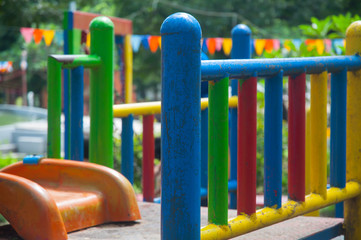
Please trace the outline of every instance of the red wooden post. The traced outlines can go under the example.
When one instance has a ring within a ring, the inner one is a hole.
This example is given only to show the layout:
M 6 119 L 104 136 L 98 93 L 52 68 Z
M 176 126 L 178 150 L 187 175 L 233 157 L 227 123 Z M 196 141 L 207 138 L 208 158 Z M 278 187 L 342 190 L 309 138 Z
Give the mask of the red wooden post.
M 143 169 L 142 167 L 143 177 L 142 179 L 143 183 L 143 200 L 147 202 L 154 202 L 154 136 L 153 129 L 154 119 L 154 115 L 144 115 L 143 118 Z
M 257 77 L 252 77 L 246 80 L 238 80 L 240 81 L 238 89 L 238 140 L 238 166 L 237 210 L 238 214 L 245 213 L 249 215 L 255 213 L 256 209 L 256 165 L 257 121 Z
M 289 76 L 289 101 L 288 124 L 288 188 L 289 198 L 296 201 L 305 201 L 305 96 L 306 74 L 304 73 L 297 76 Z

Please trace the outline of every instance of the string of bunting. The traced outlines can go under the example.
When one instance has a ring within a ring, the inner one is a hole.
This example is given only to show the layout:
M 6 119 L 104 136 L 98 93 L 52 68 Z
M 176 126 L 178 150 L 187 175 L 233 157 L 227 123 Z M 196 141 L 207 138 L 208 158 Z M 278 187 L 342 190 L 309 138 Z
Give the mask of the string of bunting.
M 273 51 L 277 51 L 281 48 L 290 51 L 293 44 L 298 50 L 302 42 L 307 46 L 307 50 L 310 51 L 314 49 L 320 54 L 331 51 L 331 48 L 337 54 L 342 54 L 342 49 L 345 45 L 344 39 L 308 39 L 304 40 L 298 39 L 252 39 L 252 51 L 257 55 L 262 55 L 263 52 L 271 53 Z M 39 44 L 44 39 L 46 46 L 50 46 L 54 40 L 59 46 L 63 40 L 63 31 L 28 28 L 20 28 L 20 31 L 26 43 L 30 43 L 34 39 L 35 44 Z M 152 35 L 131 35 L 131 44 L 134 52 L 138 52 L 141 46 L 145 49 L 154 53 L 161 48 L 161 37 Z M 226 56 L 230 55 L 232 44 L 232 38 L 203 38 L 202 43 L 202 48 L 203 52 L 208 53 L 212 55 L 216 52 L 223 51 Z M 90 33 L 82 31 L 82 44 L 85 43 L 89 48 L 90 44 Z
M 8 73 L 13 71 L 13 62 L 11 61 L 0 61 L 0 73 Z

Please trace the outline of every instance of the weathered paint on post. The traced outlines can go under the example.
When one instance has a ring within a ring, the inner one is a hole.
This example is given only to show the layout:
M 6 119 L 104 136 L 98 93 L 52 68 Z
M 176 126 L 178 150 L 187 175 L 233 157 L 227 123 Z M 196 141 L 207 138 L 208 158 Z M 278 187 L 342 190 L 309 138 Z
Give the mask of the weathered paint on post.
M 282 136 L 283 98 L 282 100 L 283 93 L 283 72 L 281 71 L 273 77 L 265 79 L 265 109 L 264 132 L 264 205 L 266 207 L 271 207 L 280 208 L 282 203 Z
M 320 74 L 312 74 L 311 77 L 311 134 L 310 157 L 310 166 L 311 170 L 310 175 L 311 192 L 319 194 L 326 199 L 327 181 L 327 72 L 324 72 Z
M 361 103 L 361 70 L 350 72 L 347 73 L 347 113 L 346 136 L 347 141 L 346 150 L 346 159 L 347 163 L 346 170 L 346 178 L 347 182 L 351 180 L 361 182 L 361 150 L 360 152 L 361 144 L 361 113 L 360 109 Z M 358 197 L 345 202 L 345 221 L 346 231 L 345 235 L 346 239 L 361 239 L 361 196 L 359 195 Z M 346 35 L 346 55 L 361 54 L 361 21 L 358 21 L 351 24 L 347 30 Z
M 129 116 L 122 118 L 122 122 L 121 143 L 121 172 L 129 181 L 132 185 L 134 182 L 134 145 L 133 138 L 134 134 L 133 127 L 133 116 L 131 113 Z
M 228 142 L 229 138 L 228 133 L 228 94 L 229 78 L 225 78 L 219 81 L 210 81 L 209 84 L 209 109 L 208 107 L 209 115 L 208 119 L 209 123 L 208 126 L 209 130 L 208 151 L 208 222 L 218 225 L 227 225 L 228 215 Z
M 331 141 L 330 158 L 330 183 L 332 187 L 344 188 L 346 183 L 346 111 L 347 89 L 347 70 L 345 69 L 337 73 L 331 74 L 331 136 L 330 143 Z M 340 204 L 336 204 L 335 213 L 335 217 L 339 218 L 343 218 L 344 214 L 342 213 L 344 212 L 343 203 L 338 203 Z
M 201 30 L 200 26 L 196 19 L 187 13 L 177 13 L 168 17 L 163 23 L 161 28 L 162 44 L 162 135 L 161 143 L 162 161 L 161 230 L 161 239 L 200 239 L 200 132 L 200 113 L 201 109 L 200 102 Z
M 97 17 L 90 22 L 91 42 L 90 53 L 99 56 L 102 61 L 101 65 L 96 68 L 92 69 L 90 77 L 90 117 L 91 121 L 90 128 L 89 151 L 89 158 L 90 162 L 97 163 L 108 167 L 113 168 L 113 86 L 113 75 L 114 69 L 113 65 L 114 39 L 114 26 L 111 20 L 106 17 Z
M 236 162 L 240 161 L 237 156 L 240 148 L 245 149 L 249 146 L 249 152 L 256 151 L 254 148 L 254 137 L 248 140 L 248 143 L 245 142 L 241 143 L 249 145 L 242 148 L 238 141 L 238 137 L 245 138 L 247 137 L 242 133 L 246 129 L 238 129 L 238 117 L 244 114 L 254 114 L 243 112 L 238 115 L 238 108 L 230 108 L 230 156 L 231 162 L 230 177 L 230 181 L 238 181 L 238 187 L 241 181 L 245 188 L 246 186 L 245 192 L 240 192 L 238 188 L 237 193 L 231 192 L 230 195 L 230 208 L 236 208 L 237 206 L 239 212 L 242 211 L 248 212 L 242 207 L 240 208 L 236 205 L 240 206 L 244 199 L 248 199 L 250 203 L 254 201 L 254 207 L 255 205 L 255 194 L 251 193 L 248 193 L 246 189 L 252 189 L 256 187 L 253 183 L 253 178 L 247 178 L 243 175 L 237 175 L 239 163 Z M 231 59 L 251 59 L 251 30 L 245 24 L 239 24 L 232 29 L 232 44 Z M 231 81 L 232 93 L 231 91 L 232 96 L 239 95 L 239 80 L 233 79 Z M 242 87 L 244 93 L 243 94 L 248 92 L 248 90 L 252 90 L 257 82 L 252 81 Z M 252 99 L 256 98 L 256 93 L 254 96 L 250 94 L 243 98 L 243 102 L 252 101 Z M 251 157 L 245 161 L 251 162 L 256 161 L 248 153 L 242 152 L 246 158 Z M 249 123 L 245 122 L 246 125 L 251 124 L 246 128 L 253 132 L 254 125 L 250 122 Z M 243 200 L 237 200 L 237 195 L 242 196 Z M 248 116 L 255 120 L 257 119 L 253 116 Z M 251 173 L 254 170 L 248 169 Z M 253 205 L 251 205 L 250 209 L 253 209 Z
M 144 115 L 143 118 L 143 140 L 142 144 L 143 148 L 143 167 L 142 165 L 143 176 L 142 180 L 143 182 L 143 200 L 149 202 L 153 202 L 154 198 L 154 157 L 155 153 L 154 144 L 154 115 Z
M 84 83 L 83 76 L 83 67 L 77 67 L 71 70 L 70 99 L 70 155 L 70 159 L 73 160 L 83 161 L 84 156 L 83 123 L 83 101 L 84 97 L 83 94 L 84 86 L 83 81 Z
M 48 58 L 48 70 L 47 75 L 48 83 L 47 88 L 48 86 L 48 115 L 47 146 L 47 154 L 49 158 L 61 158 L 61 127 L 60 129 L 61 123 L 61 63 L 57 62 L 57 60 L 50 56 Z
M 305 74 L 295 76 L 289 76 L 288 86 L 289 94 L 288 128 L 288 194 L 290 199 L 297 201 L 305 201 L 305 98 L 306 76 Z

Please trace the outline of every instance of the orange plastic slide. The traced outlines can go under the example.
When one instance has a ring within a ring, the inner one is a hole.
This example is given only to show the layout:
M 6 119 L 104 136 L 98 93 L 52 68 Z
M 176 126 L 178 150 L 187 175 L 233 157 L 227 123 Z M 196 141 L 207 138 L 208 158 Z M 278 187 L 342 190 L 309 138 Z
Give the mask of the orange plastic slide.
M 67 239 L 67 232 L 73 231 L 107 222 L 134 221 L 141 218 L 134 191 L 129 181 L 116 171 L 100 165 L 69 160 L 47 159 L 42 159 L 34 164 L 26 164 L 19 162 L 0 170 L 0 212 L 9 222 L 20 236 L 29 240 L 34 239 L 38 240 L 45 239 Z

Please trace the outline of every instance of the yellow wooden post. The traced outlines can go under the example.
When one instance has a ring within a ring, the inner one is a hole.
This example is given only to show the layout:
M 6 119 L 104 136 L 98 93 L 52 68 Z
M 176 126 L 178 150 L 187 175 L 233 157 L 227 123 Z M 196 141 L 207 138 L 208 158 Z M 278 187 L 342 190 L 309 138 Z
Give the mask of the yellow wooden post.
M 327 71 L 320 74 L 311 74 L 311 119 L 310 126 L 311 130 L 310 149 L 310 189 L 312 193 L 320 194 L 323 198 L 327 198 Z
M 131 35 L 126 35 L 124 38 L 124 49 L 125 69 L 125 103 L 130 103 L 132 102 L 133 84 L 133 54 L 131 44 Z
M 347 141 L 346 148 L 346 180 L 349 181 L 351 180 L 361 182 L 361 70 L 347 73 L 347 120 L 346 137 Z M 361 239 L 361 196 L 356 197 L 345 202 L 345 211 L 346 239 Z M 346 55 L 361 54 L 361 21 L 358 21 L 351 24 L 347 30 L 346 35 Z

